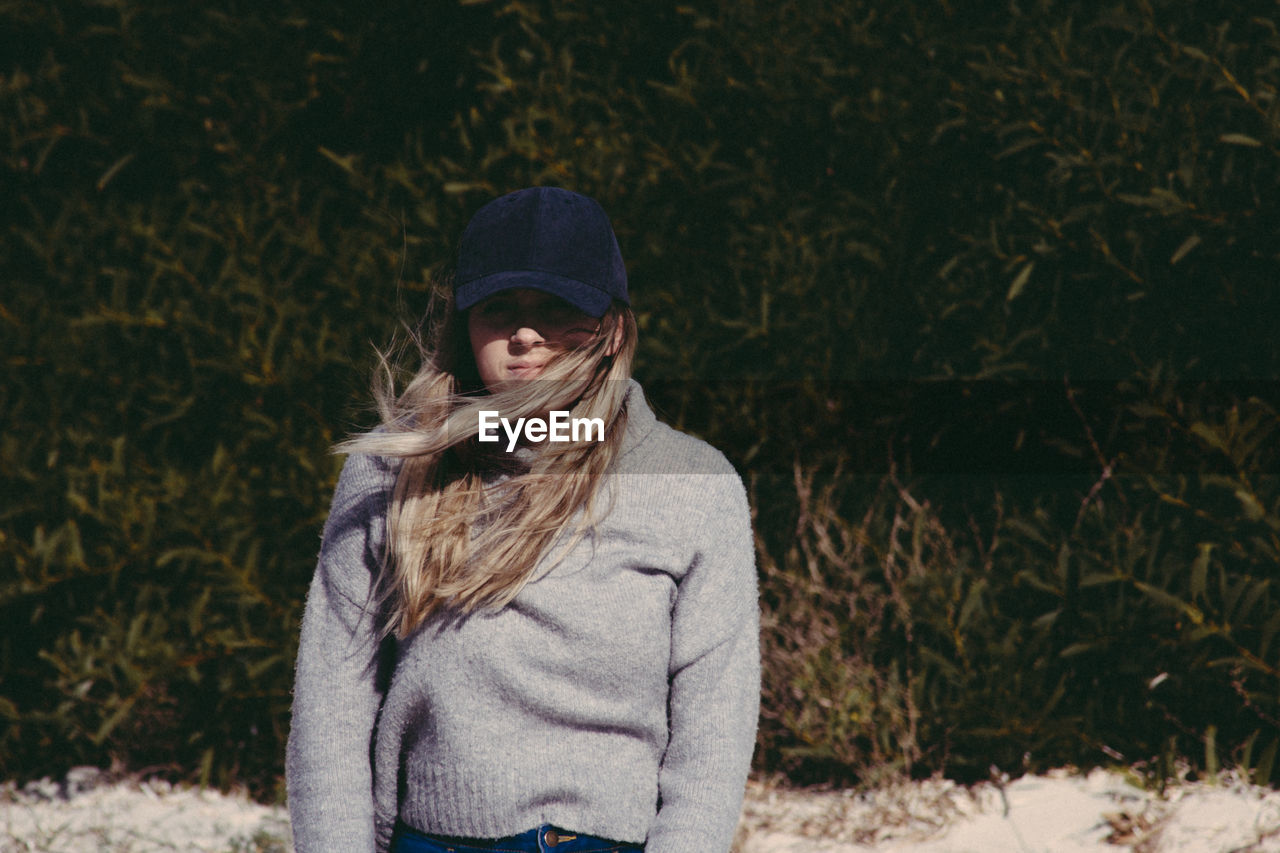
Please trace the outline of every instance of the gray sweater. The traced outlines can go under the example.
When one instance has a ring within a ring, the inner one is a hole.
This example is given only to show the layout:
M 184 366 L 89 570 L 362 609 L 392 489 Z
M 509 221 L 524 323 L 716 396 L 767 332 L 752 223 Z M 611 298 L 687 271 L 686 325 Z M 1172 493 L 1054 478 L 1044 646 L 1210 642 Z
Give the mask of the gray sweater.
M 385 542 L 385 512 L 396 469 L 391 461 L 365 455 L 348 457 L 335 494 L 302 624 L 287 761 L 288 798 L 297 852 L 386 850 L 396 818 L 426 833 L 501 838 L 548 822 L 572 831 L 645 844 L 647 853 L 711 853 L 730 850 L 754 741 L 759 695 L 758 609 L 752 535 L 745 492 L 737 475 L 719 452 L 658 422 L 632 382 L 624 452 L 601 497 L 609 510 L 593 531 L 548 572 L 544 565 L 509 606 L 460 620 L 432 619 L 403 642 L 376 642 L 378 623 L 368 598 Z

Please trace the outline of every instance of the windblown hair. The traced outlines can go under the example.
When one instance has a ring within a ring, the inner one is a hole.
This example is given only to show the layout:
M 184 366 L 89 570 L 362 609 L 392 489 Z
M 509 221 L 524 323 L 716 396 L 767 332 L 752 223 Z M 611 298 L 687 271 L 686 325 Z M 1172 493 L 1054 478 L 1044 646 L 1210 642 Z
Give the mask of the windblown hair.
M 425 342 L 420 332 L 410 332 L 410 340 L 422 362 L 414 377 L 397 393 L 393 359 L 382 351 L 373 391 L 383 425 L 340 443 L 334 450 L 402 459 L 388 510 L 388 549 L 376 586 L 387 633 L 403 638 L 439 610 L 465 614 L 484 607 L 502 607 L 516 596 L 545 556 L 554 564 L 589 529 L 604 476 L 619 453 L 626 426 L 625 396 L 636 342 L 636 323 L 628 305 L 614 302 L 591 339 L 575 349 L 558 351 L 536 379 L 488 394 L 478 377 L 465 324 L 448 295 L 439 299 Z M 545 442 L 524 452 L 506 453 L 506 441 L 482 444 L 478 439 L 480 410 L 497 410 L 511 422 L 520 417 L 545 417 L 549 411 L 568 411 L 573 418 L 600 418 L 605 425 L 604 441 Z M 610 354 L 617 334 L 621 344 Z

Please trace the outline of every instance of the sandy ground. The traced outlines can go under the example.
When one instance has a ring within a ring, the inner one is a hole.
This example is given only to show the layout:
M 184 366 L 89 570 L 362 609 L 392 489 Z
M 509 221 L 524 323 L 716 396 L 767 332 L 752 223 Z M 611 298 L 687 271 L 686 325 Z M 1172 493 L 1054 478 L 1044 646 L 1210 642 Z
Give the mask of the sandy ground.
M 983 784 L 967 789 L 942 780 L 905 784 L 864 794 L 795 792 L 751 786 L 744 808 L 741 853 L 837 853 L 1079 853 L 1128 850 L 1137 853 L 1280 853 L 1280 791 L 1258 788 L 1224 775 L 1216 784 L 1184 784 L 1168 788 L 1164 796 L 1139 788 L 1127 774 L 1097 770 L 1085 775 L 1061 771 L 1000 784 Z
M 868 793 L 793 791 L 753 781 L 749 787 L 736 849 L 743 853 L 1058 853 L 1133 851 L 1137 853 L 1280 853 L 1280 791 L 1252 787 L 1226 775 L 1215 783 L 1181 784 L 1168 789 L 1163 797 L 1135 786 L 1124 773 L 1096 770 L 1086 776 L 1065 771 L 966 788 L 941 780 L 896 785 Z M 0 852 L 147 853 L 154 851 L 191 851 L 195 853 L 289 853 L 288 817 L 282 808 L 259 805 L 244 798 L 143 780 L 109 782 L 92 768 L 77 768 L 61 781 L 44 780 L 19 787 L 11 783 L 0 786 Z

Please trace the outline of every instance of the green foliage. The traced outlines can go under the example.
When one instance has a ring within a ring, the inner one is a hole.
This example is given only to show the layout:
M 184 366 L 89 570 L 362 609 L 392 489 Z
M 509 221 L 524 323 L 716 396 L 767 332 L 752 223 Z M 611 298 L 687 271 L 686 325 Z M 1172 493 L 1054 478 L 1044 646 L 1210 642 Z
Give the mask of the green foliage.
M 1280 43 L 1275 21 L 1249 15 L 1232 3 L 1193 10 L 1170 3 L 1121 5 L 1091 13 L 1078 4 L 1046 3 L 1043 17 L 1013 15 L 980 43 L 962 41 L 951 61 L 965 63 L 968 73 L 957 75 L 935 138 L 939 150 L 971 151 L 971 220 L 961 227 L 960 251 L 940 268 L 964 316 L 956 318 L 966 330 L 985 313 L 990 344 L 981 361 L 960 372 L 1047 368 L 1055 373 L 1115 379 L 1156 370 L 1165 377 L 1275 377 L 1276 353 L 1265 344 L 1267 319 L 1277 314 L 1274 278 L 1276 211 L 1260 201 L 1276 187 L 1278 113 L 1275 56 Z M 950 347 L 930 356 L 943 371 L 960 368 Z
M 766 689 L 759 764 L 808 780 L 946 771 L 962 777 L 1062 762 L 1145 761 L 1157 779 L 1185 756 L 1208 772 L 1230 762 L 1273 782 L 1279 737 L 1276 434 L 1277 209 L 1280 42 L 1275 20 L 1241 2 L 1098 4 L 1047 0 L 961 11 L 945 0 L 663 4 L 566 0 L 275 4 L 9 0 L 0 4 L 0 380 L 0 773 L 35 774 L 112 758 L 271 789 L 279 772 L 298 618 L 337 464 L 327 447 L 368 417 L 363 386 L 371 348 L 420 311 L 467 215 L 486 198 L 529 183 L 561 184 L 597 196 L 612 214 L 628 262 L 643 343 L 637 369 L 661 414 L 723 448 L 753 482 L 765 609 Z
M 1280 618 L 1273 586 L 1280 549 L 1280 479 L 1273 474 L 1277 450 L 1265 438 L 1280 427 L 1275 408 L 1255 398 L 1228 407 L 1184 388 L 1176 398 L 1178 413 L 1144 402 L 1127 415 L 1121 432 L 1155 431 L 1160 441 L 1144 435 L 1136 455 L 1101 442 L 1104 475 L 1092 483 L 1058 476 L 922 477 L 909 489 L 892 472 L 877 483 L 841 471 L 794 470 L 795 513 L 757 518 L 766 616 L 764 644 L 768 670 L 761 735 L 765 765 L 799 779 L 875 780 L 888 771 L 928 773 L 942 766 L 957 779 L 984 779 L 992 768 L 1031 770 L 1108 759 L 1137 764 L 1157 785 L 1174 776 L 1185 757 L 1210 776 L 1225 762 L 1246 769 L 1259 783 L 1275 782 L 1275 752 L 1280 740 Z M 1202 458 L 1197 469 L 1171 473 L 1170 452 L 1197 454 L 1202 445 L 1217 447 L 1223 459 Z M 991 513 L 942 511 L 944 505 L 995 508 Z
M 5 244 L 3 441 L 4 547 L 0 554 L 0 605 L 7 631 L 0 660 L 5 688 L 4 771 L 44 772 L 48 764 L 122 757 L 133 763 L 200 770 L 203 778 L 226 782 L 238 774 L 258 783 L 275 772 L 285 727 L 300 595 L 304 592 L 336 464 L 325 456 L 360 381 L 350 373 L 361 328 L 337 329 L 363 296 L 350 283 L 387 275 L 397 249 L 369 250 L 368 233 L 343 232 L 318 217 L 332 193 L 302 193 L 292 173 L 254 137 L 264 126 L 232 128 L 211 117 L 231 91 L 206 92 L 151 66 L 177 57 L 161 47 L 172 22 L 122 5 L 79 10 L 93 19 L 71 23 L 47 8 L 26 33 L 42 74 L 27 76 L 21 68 L 6 80 L 6 111 L 18 117 L 6 166 L 19 191 L 8 197 L 11 226 Z M 279 105 L 263 95 L 258 117 L 280 122 Z M 91 73 L 107 50 L 115 71 L 96 80 Z M 252 37 L 265 22 L 240 21 Z M 58 25 L 71 31 L 54 41 Z

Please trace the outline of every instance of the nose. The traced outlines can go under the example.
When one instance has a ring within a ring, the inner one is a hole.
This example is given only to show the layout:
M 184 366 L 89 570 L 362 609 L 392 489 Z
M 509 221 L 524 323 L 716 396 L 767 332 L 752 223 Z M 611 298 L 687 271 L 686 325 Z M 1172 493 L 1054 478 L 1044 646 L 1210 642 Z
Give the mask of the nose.
M 521 326 L 514 330 L 510 338 L 511 343 L 523 348 L 533 347 L 544 342 L 543 338 L 535 329 L 525 326 Z

